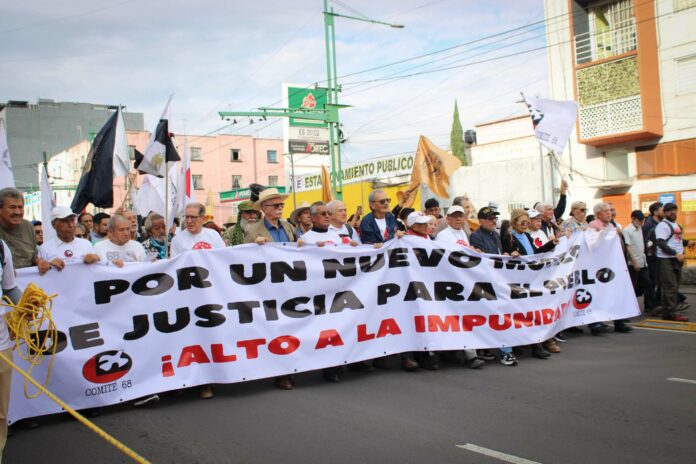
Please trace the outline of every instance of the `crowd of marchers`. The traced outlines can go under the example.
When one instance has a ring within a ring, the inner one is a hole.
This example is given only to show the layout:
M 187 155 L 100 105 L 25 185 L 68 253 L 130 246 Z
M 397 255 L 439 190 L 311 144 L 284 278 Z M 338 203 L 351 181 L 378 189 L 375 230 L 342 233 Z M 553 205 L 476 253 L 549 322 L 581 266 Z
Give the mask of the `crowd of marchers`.
M 197 203 L 187 205 L 183 216 L 168 228 L 163 217 L 155 212 L 142 217 L 127 209 L 118 209 L 112 214 L 83 212 L 77 215 L 67 206 L 59 205 L 52 208 L 50 225 L 24 220 L 24 197 L 21 191 L 11 188 L 0 189 L 0 253 L 3 293 L 16 302 L 21 294 L 14 279 L 14 269 L 36 266 L 40 274 L 59 272 L 72 263 L 122 266 L 128 262 L 152 262 L 195 250 L 220 248 L 250 243 L 261 246 L 269 242 L 294 242 L 298 246 L 356 246 L 362 244 L 377 247 L 406 235 L 471 248 L 483 253 L 514 256 L 539 254 L 552 251 L 562 236 L 591 229 L 601 234 L 613 234 L 622 248 L 637 296 L 644 296 L 644 309 L 647 314 L 672 321 L 688 321 L 681 313 L 688 305 L 678 286 L 686 248 L 690 243 L 682 237 L 683 227 L 676 222 L 677 204 L 652 203 L 647 215 L 638 209 L 631 213 L 631 224 L 616 223 L 616 211 L 611 203 L 599 202 L 589 211 L 585 202 L 573 202 L 565 219 L 567 185 L 563 181 L 557 205 L 542 201 L 529 208 L 512 210 L 509 219 L 501 221 L 495 201 L 477 210 L 466 196 L 456 197 L 444 212 L 435 198 L 425 200 L 423 211 L 408 208 L 408 194 L 399 197 L 398 204 L 392 205 L 385 191 L 379 189 L 369 192 L 367 215 L 360 206 L 350 217 L 342 200 L 298 204 L 288 219 L 282 217 L 287 197 L 273 188 L 253 190 L 252 199 L 239 203 L 237 217 L 231 217 L 221 227 L 206 218 L 204 205 Z M 566 343 L 568 332 L 582 333 L 584 329 L 576 327 L 557 334 L 545 342 L 524 347 L 434 353 L 430 352 L 402 353 L 398 361 L 405 371 L 437 370 L 442 362 L 457 363 L 476 370 L 495 360 L 506 366 L 517 366 L 519 355 L 529 351 L 534 358 L 545 359 L 561 351 L 560 344 Z M 4 445 L 11 371 L 3 362 L 0 366 L 0 451 Z M 348 365 L 348 370 L 365 372 L 388 367 L 387 357 Z M 4 318 L 0 318 L 0 351 L 11 356 L 11 344 Z M 326 381 L 339 382 L 344 372 L 342 366 L 322 370 Z M 294 376 L 282 376 L 273 380 L 278 388 L 288 391 L 294 387 Z M 611 325 L 597 322 L 589 325 L 589 334 L 598 335 L 611 331 Z M 628 334 L 632 329 L 629 320 L 615 320 L 612 331 Z M 213 386 L 200 387 L 199 395 L 205 399 L 214 397 Z M 141 406 L 158 400 L 157 394 L 134 402 Z M 43 232 L 47 226 L 55 230 L 55 237 L 44 241 Z

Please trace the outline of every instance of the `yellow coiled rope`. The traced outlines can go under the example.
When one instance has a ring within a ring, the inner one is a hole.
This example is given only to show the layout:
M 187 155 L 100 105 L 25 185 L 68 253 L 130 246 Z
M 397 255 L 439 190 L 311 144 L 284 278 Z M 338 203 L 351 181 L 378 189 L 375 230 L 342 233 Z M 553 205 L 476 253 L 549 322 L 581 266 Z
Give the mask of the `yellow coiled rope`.
M 149 464 L 147 460 L 76 411 L 48 390 L 46 386 L 49 381 L 58 342 L 56 327 L 51 316 L 52 301 L 57 295 L 48 295 L 40 288 L 31 282 L 26 288 L 19 302 L 15 305 L 5 295 L 0 305 L 11 308 L 10 312 L 5 315 L 10 337 L 15 343 L 13 350 L 30 365 L 28 371 L 23 370 L 9 358 L 0 353 L 0 358 L 6 362 L 25 378 L 24 393 L 27 398 L 34 398 L 43 393 L 55 402 L 84 425 L 96 433 L 102 438 L 135 461 L 141 464 Z M 31 374 L 34 368 L 42 363 L 47 353 L 50 357 L 49 364 L 43 384 L 34 380 Z M 29 384 L 33 385 L 39 390 L 34 394 L 29 394 Z M 49 348 L 45 346 L 48 339 L 52 340 Z M 40 330 L 44 327 L 44 335 L 40 336 Z

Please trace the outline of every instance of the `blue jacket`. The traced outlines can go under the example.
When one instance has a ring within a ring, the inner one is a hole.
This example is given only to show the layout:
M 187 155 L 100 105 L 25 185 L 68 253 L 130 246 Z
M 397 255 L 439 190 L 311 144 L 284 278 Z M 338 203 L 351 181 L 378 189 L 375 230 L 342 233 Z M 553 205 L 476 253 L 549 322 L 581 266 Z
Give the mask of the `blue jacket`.
M 385 241 L 385 237 L 381 234 L 378 226 L 372 213 L 365 215 L 360 224 L 360 237 L 363 244 L 383 243 L 394 238 L 396 231 L 398 230 L 396 217 L 392 214 L 388 212 L 385 217 L 387 226 L 388 237 Z

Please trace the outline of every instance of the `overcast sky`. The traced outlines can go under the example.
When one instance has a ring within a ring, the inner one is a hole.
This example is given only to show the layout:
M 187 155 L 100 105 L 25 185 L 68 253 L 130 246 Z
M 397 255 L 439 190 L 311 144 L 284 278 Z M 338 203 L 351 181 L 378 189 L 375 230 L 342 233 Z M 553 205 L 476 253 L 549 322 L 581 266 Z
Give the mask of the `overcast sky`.
M 2 0 L 0 20 L 0 101 L 51 98 L 58 100 L 127 105 L 129 111 L 144 112 L 146 128 L 151 131 L 170 93 L 174 93 L 172 131 L 200 135 L 226 125 L 216 113 L 222 110 L 244 111 L 280 103 L 282 82 L 313 83 L 327 79 L 322 0 L 170 0 L 106 0 L 18 1 Z M 343 86 L 340 102 L 354 107 L 340 111 L 347 142 L 344 146 L 346 161 L 413 151 L 419 135 L 425 135 L 444 148 L 448 147 L 454 101 L 458 100 L 462 123 L 466 127 L 523 112 L 518 93 L 548 95 L 543 0 L 344 0 L 330 3 L 338 13 L 404 24 L 403 30 L 340 18 L 335 19 L 339 81 Z M 247 120 L 220 132 L 282 138 L 281 122 L 276 120 L 250 125 Z M 372 80 L 426 71 L 440 66 L 452 69 L 396 79 Z M 352 74 L 404 60 L 410 61 L 368 72 Z M 413 60 L 409 59 L 451 47 L 457 48 Z

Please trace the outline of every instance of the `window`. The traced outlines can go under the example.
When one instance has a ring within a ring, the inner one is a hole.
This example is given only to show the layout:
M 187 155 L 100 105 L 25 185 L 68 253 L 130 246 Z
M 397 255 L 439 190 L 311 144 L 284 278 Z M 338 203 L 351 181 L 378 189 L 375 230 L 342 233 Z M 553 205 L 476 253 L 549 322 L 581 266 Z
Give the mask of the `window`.
M 674 13 L 694 7 L 696 7 L 696 0 L 674 0 Z
M 270 163 L 276 163 L 278 162 L 277 157 L 277 151 L 275 150 L 267 150 L 267 162 Z
M 203 190 L 203 182 L 202 175 L 192 175 L 192 181 L 194 189 L 195 190 Z
M 239 189 L 241 188 L 242 180 L 242 176 L 240 175 L 232 175 L 231 183 L 232 187 L 230 188 L 235 189 Z
M 674 175 L 690 175 L 696 173 L 696 138 L 648 146 L 636 147 L 636 169 L 638 178 L 646 178 L 667 176 Z
M 605 177 L 607 181 L 612 181 L 623 180 L 629 178 L 628 167 L 628 158 L 626 150 L 615 150 L 605 152 Z
M 241 156 L 240 149 L 238 149 L 232 148 L 234 149 L 230 149 L 230 161 L 233 162 L 237 162 L 241 161 Z
M 268 185 L 271 186 L 278 186 L 278 176 L 268 176 Z
M 677 94 L 680 95 L 696 92 L 696 55 L 691 55 L 691 56 L 680 58 L 676 60 L 677 74 Z
M 586 13 L 574 12 L 574 22 L 576 53 L 576 63 L 580 64 L 602 59 L 636 50 L 637 46 L 633 0 L 620 0 L 611 2 L 602 1 L 593 3 L 583 8 Z
M 135 160 L 135 154 L 136 146 L 134 145 L 128 145 L 128 149 L 129 157 L 130 160 Z
M 193 161 L 202 161 L 201 148 L 199 147 L 191 147 L 190 150 L 190 159 Z

